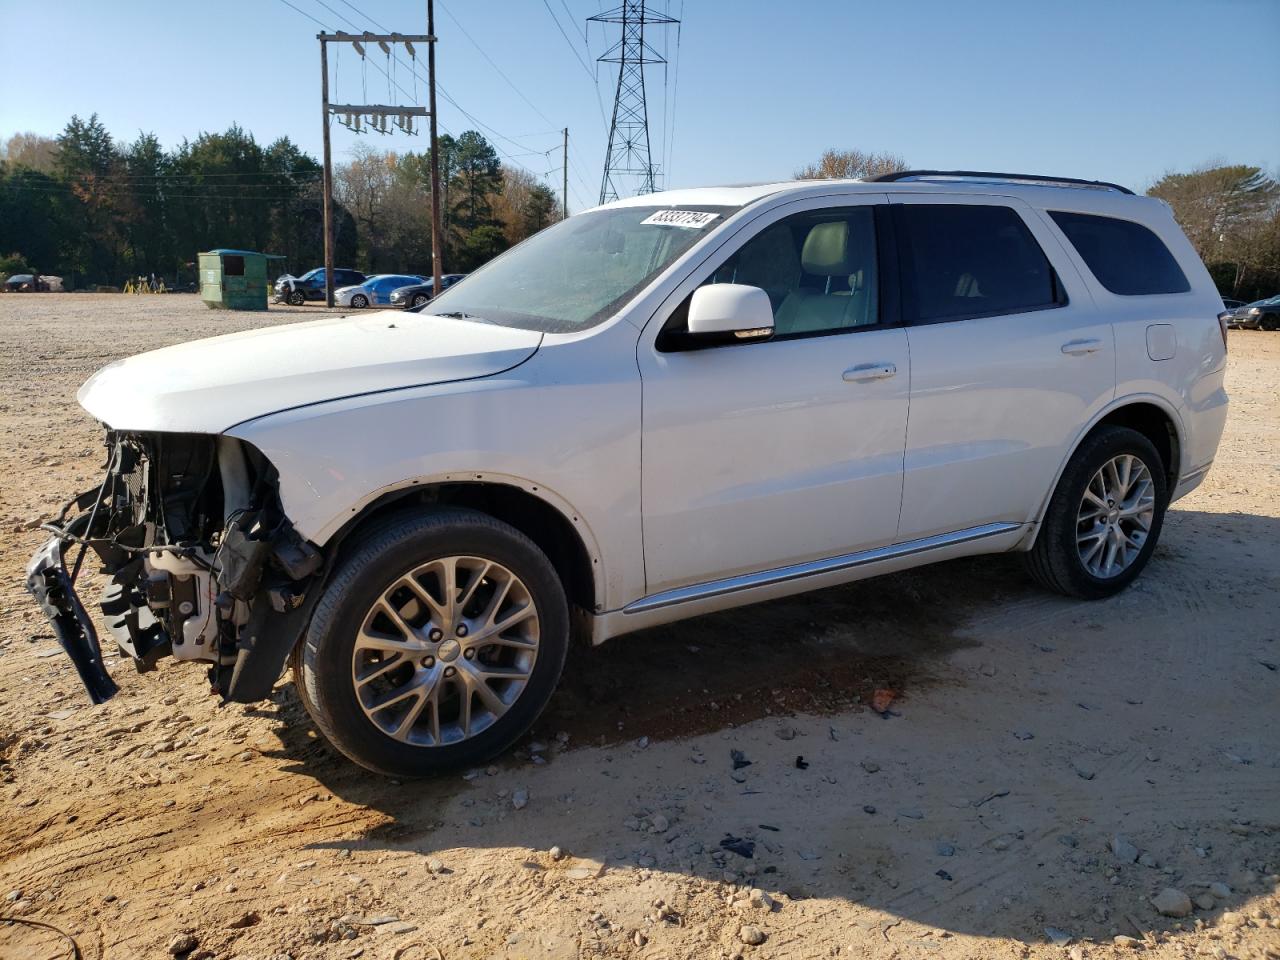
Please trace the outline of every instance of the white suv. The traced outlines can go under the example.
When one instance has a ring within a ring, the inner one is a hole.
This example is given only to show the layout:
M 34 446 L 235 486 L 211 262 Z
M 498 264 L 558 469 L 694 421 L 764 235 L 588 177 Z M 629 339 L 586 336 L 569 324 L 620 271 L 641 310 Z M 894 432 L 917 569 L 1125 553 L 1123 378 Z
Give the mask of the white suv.
M 156 351 L 106 366 L 80 390 L 80 403 L 107 426 L 109 464 L 104 483 L 67 504 L 29 568 L 30 583 L 96 701 L 115 693 L 64 554 L 72 543 L 93 547 L 112 579 L 102 603 L 114 640 L 146 670 L 162 655 L 207 662 L 213 688 L 230 701 L 265 698 L 291 656 L 300 697 L 327 738 L 353 761 L 385 774 L 418 775 L 491 756 L 528 729 L 552 694 L 574 634 L 596 643 L 640 628 L 964 555 L 1021 550 L 1040 584 L 1088 600 L 1118 592 L 1149 562 L 1167 505 L 1199 484 L 1212 464 L 1226 414 L 1223 301 L 1165 205 L 1109 184 L 1010 175 L 920 171 L 870 181 L 816 181 L 677 191 L 627 199 L 574 216 L 517 246 L 416 312 L 376 313 L 264 329 Z

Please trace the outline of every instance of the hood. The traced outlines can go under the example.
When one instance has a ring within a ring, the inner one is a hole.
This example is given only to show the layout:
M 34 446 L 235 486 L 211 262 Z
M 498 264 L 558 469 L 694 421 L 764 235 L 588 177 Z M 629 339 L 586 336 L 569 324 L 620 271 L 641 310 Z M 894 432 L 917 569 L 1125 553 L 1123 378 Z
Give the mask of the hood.
M 387 311 L 259 329 L 176 345 L 117 361 L 101 369 L 81 387 L 77 399 L 91 415 L 114 429 L 218 433 L 244 421 L 294 407 L 360 394 L 491 376 L 522 363 L 538 349 L 542 333 L 438 316 Z

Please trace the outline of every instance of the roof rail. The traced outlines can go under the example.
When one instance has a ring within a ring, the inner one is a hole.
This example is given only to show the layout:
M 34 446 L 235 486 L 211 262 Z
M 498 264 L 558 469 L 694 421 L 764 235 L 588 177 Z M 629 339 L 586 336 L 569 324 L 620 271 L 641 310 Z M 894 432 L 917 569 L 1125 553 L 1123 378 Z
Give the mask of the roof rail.
M 906 180 L 945 179 L 971 179 L 1008 181 L 1114 190 L 1127 195 L 1133 195 L 1133 191 L 1116 183 L 1073 178 L 997 172 L 957 170 L 903 170 L 871 177 L 867 182 L 894 182 Z

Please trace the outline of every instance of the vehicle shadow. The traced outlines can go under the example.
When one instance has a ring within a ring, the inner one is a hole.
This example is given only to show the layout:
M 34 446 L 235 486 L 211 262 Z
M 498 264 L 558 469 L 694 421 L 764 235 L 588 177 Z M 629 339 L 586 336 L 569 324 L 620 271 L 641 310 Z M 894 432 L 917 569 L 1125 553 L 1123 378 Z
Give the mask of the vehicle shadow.
M 281 752 L 337 795 L 386 814 L 386 822 L 358 838 L 328 846 L 430 853 L 477 845 L 531 850 L 528 866 L 549 875 L 587 863 L 663 876 L 747 883 L 794 898 L 840 898 L 881 912 L 883 941 L 902 919 L 939 931 L 1044 941 L 1046 925 L 1097 939 L 1171 929 L 1146 898 L 1166 885 L 1203 897 L 1214 880 L 1233 889 L 1195 914 L 1209 919 L 1275 887 L 1263 877 L 1280 861 L 1280 757 L 1267 737 L 1280 691 L 1268 590 L 1274 592 L 1280 518 L 1173 510 L 1154 563 L 1133 588 L 1106 602 L 1084 604 L 1046 595 L 1030 585 L 1014 556 L 966 559 L 663 627 L 578 653 L 536 734 L 489 770 L 402 786 L 358 771 L 317 740 L 289 686 L 279 709 L 287 720 Z M 1109 842 L 1120 833 L 1145 855 L 1141 864 L 1114 855 Z M 1205 635 L 1204 624 L 1231 617 L 1231 641 Z M 893 701 L 883 717 L 868 706 L 875 690 L 892 691 Z M 528 789 L 529 808 L 513 810 L 510 791 Z M 557 864 L 544 851 L 554 843 L 575 856 Z M 735 748 L 751 763 L 735 772 Z M 1185 628 L 1192 610 L 1201 628 Z

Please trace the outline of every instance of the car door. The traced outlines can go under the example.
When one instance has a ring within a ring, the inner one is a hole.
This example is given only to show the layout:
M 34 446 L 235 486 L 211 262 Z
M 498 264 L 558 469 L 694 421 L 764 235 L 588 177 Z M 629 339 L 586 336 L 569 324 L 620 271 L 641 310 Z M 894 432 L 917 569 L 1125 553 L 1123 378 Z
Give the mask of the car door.
M 900 246 L 903 310 L 912 361 L 911 413 L 906 445 L 900 539 L 907 540 L 997 523 L 1024 523 L 1034 515 L 1047 495 L 1063 459 L 1082 426 L 1115 395 L 1115 351 L 1112 327 L 1098 312 L 1081 277 L 1044 221 L 1027 204 L 1010 197 L 905 194 L 892 196 L 895 230 Z
M 648 592 L 833 557 L 894 542 L 897 526 L 910 375 L 906 336 L 897 320 L 896 281 L 884 279 L 893 262 L 884 231 L 888 209 L 883 194 L 792 203 L 749 224 L 686 281 L 669 302 L 679 305 L 649 324 L 637 350 L 643 386 L 642 494 L 645 567 Z M 760 287 L 768 293 L 775 311 L 775 333 L 769 341 L 699 344 L 687 332 L 688 299 L 698 284 L 732 282 Z

